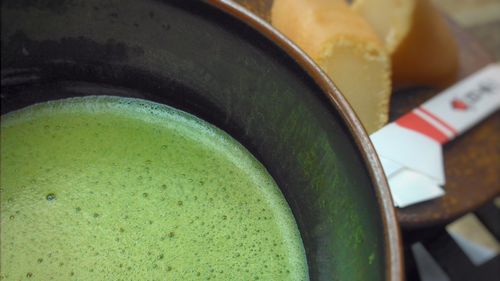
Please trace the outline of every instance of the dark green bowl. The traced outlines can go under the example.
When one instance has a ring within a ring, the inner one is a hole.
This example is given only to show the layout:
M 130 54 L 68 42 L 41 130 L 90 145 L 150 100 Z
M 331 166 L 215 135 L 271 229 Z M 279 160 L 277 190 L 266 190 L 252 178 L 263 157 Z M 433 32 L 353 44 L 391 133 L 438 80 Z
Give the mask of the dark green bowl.
M 99 1 L 56 0 L 46 1 L 2 1 L 1 60 L 2 87 L 1 108 L 3 113 L 42 101 L 80 95 L 112 95 L 137 97 L 171 105 L 194 114 L 223 129 L 247 147 L 267 168 L 282 190 L 298 223 L 306 251 L 311 280 L 402 280 L 402 258 L 399 233 L 386 181 L 368 137 L 345 100 L 328 79 L 301 51 L 268 25 L 238 6 L 229 2 L 168 1 Z

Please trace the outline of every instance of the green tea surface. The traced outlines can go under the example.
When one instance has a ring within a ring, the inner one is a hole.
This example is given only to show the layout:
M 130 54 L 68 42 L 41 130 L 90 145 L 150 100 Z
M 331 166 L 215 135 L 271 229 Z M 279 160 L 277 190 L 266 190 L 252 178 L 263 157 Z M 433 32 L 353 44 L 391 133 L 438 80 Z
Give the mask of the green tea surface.
M 242 146 L 224 132 L 193 116 L 170 107 L 142 100 L 113 97 L 84 97 L 39 104 L 2 116 L 1 127 L 1 151 L 0 196 L 1 200 L 0 265 L 0 279 L 9 280 L 307 280 L 307 265 L 300 235 L 290 209 L 276 184 L 261 164 Z

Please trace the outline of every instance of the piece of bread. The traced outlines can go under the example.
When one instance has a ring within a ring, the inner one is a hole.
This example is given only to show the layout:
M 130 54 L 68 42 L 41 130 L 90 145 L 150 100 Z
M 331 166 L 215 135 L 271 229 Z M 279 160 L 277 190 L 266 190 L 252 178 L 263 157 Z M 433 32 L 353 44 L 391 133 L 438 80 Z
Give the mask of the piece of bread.
M 376 33 L 362 17 L 351 9 L 349 5 L 343 0 L 274 0 L 271 12 L 271 20 L 272 24 L 306 52 L 328 75 L 346 98 L 360 119 L 368 133 L 372 133 L 386 124 L 388 119 L 389 101 L 391 92 L 390 77 L 390 60 L 383 44 Z
M 416 85 L 416 84 L 443 87 L 453 82 L 456 78 L 459 66 L 458 47 L 453 35 L 442 15 L 436 9 L 429 0 L 355 0 L 352 6 L 353 10 L 359 13 L 372 25 L 384 42 L 388 51 L 391 55 L 393 79 L 393 83 L 397 86 Z

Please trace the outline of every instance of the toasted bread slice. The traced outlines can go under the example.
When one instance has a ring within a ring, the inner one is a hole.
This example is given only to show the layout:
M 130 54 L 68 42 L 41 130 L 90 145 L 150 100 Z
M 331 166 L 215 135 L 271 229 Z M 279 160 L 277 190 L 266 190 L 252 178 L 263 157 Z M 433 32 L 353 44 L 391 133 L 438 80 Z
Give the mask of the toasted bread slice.
M 344 0 L 274 0 L 271 15 L 272 24 L 300 47 L 326 72 L 354 109 L 368 133 L 372 133 L 383 126 L 388 120 L 389 99 L 391 91 L 390 74 L 390 61 L 384 45 L 377 34 L 364 18 L 352 10 Z
M 391 55 L 393 78 L 393 83 L 398 86 L 411 85 L 417 84 L 443 87 L 455 81 L 459 66 L 458 47 L 453 35 L 444 18 L 429 0 L 355 0 L 352 6 L 354 10 L 363 16 L 374 28 L 382 39 L 388 51 Z

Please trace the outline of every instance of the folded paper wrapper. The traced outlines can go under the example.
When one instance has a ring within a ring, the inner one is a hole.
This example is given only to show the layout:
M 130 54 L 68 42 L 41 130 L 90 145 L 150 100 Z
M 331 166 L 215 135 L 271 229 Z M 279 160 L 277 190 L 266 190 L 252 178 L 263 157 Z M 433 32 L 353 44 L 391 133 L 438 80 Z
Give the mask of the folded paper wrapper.
M 500 106 L 500 63 L 489 65 L 472 75 L 449 88 L 395 121 L 387 125 L 370 136 L 386 174 L 395 206 L 404 207 L 444 195 L 445 176 L 442 149 L 443 144 L 452 140 L 497 110 Z

